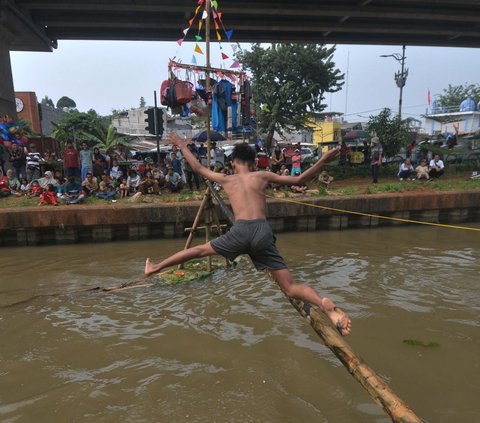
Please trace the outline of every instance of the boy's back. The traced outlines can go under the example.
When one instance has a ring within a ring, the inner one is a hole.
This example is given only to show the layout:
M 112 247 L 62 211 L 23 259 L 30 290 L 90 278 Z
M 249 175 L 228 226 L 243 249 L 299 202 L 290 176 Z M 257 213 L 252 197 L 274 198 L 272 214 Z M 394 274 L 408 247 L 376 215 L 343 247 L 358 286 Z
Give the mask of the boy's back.
M 250 172 L 245 164 L 245 168 L 242 166 L 237 166 L 237 173 L 232 175 L 226 175 L 221 183 L 228 196 L 236 219 L 249 220 L 265 218 L 265 214 L 266 203 L 264 191 L 268 184 L 267 179 L 263 176 L 264 172 Z

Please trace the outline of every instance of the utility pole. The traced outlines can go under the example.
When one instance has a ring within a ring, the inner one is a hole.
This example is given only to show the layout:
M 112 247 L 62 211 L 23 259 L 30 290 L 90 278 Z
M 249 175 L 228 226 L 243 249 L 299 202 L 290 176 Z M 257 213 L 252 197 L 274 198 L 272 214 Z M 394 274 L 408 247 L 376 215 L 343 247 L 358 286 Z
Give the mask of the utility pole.
M 398 115 L 401 120 L 402 114 L 403 88 L 405 86 L 408 74 L 408 69 L 409 68 L 405 69 L 405 58 L 406 60 L 405 51 L 406 47 L 404 44 L 402 47 L 402 56 L 398 53 L 387 55 L 382 55 L 379 57 L 392 57 L 399 62 L 401 66 L 401 70 L 395 73 L 394 77 L 396 82 L 397 88 L 398 86 L 400 90 Z

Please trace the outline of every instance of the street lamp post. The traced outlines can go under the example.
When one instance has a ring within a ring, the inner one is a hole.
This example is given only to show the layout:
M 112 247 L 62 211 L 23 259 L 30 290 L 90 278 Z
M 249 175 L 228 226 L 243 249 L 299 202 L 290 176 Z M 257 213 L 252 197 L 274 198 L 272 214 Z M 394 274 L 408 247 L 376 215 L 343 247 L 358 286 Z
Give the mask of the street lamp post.
M 405 51 L 406 47 L 404 44 L 402 47 L 402 54 L 396 53 L 388 55 L 382 55 L 379 57 L 392 57 L 396 60 L 401 64 L 401 70 L 395 73 L 394 77 L 396 82 L 397 88 L 398 86 L 400 90 L 399 101 L 399 109 L 398 113 L 400 120 L 402 115 L 402 105 L 403 87 L 405 86 L 408 74 L 408 69 L 409 68 L 405 69 L 405 58 L 406 60 Z

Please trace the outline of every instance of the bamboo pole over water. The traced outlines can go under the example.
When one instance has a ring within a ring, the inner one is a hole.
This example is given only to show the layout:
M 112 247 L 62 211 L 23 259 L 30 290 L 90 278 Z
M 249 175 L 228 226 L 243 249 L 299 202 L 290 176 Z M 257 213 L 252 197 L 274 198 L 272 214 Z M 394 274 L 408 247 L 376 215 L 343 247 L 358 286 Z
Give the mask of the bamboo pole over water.
M 366 364 L 362 358 L 357 356 L 341 335 L 329 324 L 324 319 L 316 309 L 307 303 L 287 296 L 292 305 L 309 323 L 325 344 L 336 356 L 342 363 L 348 371 L 365 389 L 373 400 L 380 405 L 395 423 L 421 423 L 424 421 L 416 415 L 404 401 L 400 399 L 384 381 L 377 375 L 375 371 Z M 274 279 L 271 274 L 267 272 L 272 280 Z

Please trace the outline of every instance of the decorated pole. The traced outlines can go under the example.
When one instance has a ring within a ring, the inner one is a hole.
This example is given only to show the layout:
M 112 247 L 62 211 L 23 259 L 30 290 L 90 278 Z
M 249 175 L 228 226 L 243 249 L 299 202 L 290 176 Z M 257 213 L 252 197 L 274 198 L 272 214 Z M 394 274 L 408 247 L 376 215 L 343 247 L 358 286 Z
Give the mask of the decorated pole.
M 211 90 L 210 72 L 206 72 L 206 90 L 208 98 L 207 103 L 207 146 L 207 165 L 209 169 L 211 166 L 211 103 L 210 105 L 212 95 Z M 205 26 L 206 59 L 206 65 L 207 69 L 210 68 L 210 24 L 211 4 L 211 0 L 205 0 L 206 19 Z M 207 189 L 206 196 L 208 198 L 207 205 L 207 215 L 205 218 L 205 222 L 207 227 L 205 233 L 205 237 L 207 244 L 210 240 L 211 234 L 212 211 L 211 202 L 210 189 Z M 212 264 L 211 257 L 207 256 L 207 271 L 212 271 Z
M 210 70 L 210 22 L 211 4 L 210 0 L 205 0 L 205 9 L 207 13 L 206 15 L 205 32 L 206 54 L 206 68 Z M 207 158 L 207 164 L 209 168 L 211 164 L 211 105 L 207 103 L 207 120 L 206 124 L 207 136 L 207 149 L 208 153 Z M 210 72 L 206 72 L 206 90 L 208 97 L 208 101 L 210 104 L 211 89 L 211 85 Z

